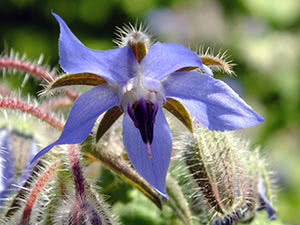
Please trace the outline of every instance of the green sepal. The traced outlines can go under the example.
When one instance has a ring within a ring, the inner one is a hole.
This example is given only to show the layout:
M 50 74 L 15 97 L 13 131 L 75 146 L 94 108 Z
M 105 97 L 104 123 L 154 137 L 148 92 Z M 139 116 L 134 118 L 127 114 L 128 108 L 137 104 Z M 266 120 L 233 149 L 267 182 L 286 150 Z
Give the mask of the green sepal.
M 119 106 L 115 106 L 111 108 L 104 114 L 104 115 L 101 121 L 97 130 L 96 137 L 96 141 L 97 143 L 100 139 L 113 124 L 123 113 L 120 108 Z
M 47 89 L 50 90 L 60 87 L 74 85 L 86 85 L 95 86 L 104 84 L 107 82 L 101 76 L 91 73 L 76 73 L 72 74 L 66 74 L 59 77 L 49 85 Z
M 222 54 L 220 53 L 215 56 L 211 54 L 205 53 L 205 54 L 200 56 L 201 59 L 203 64 L 207 66 L 214 71 L 218 71 L 226 73 L 230 75 L 235 75 L 234 70 L 233 72 L 232 68 L 235 64 L 230 60 L 228 58 L 226 55 L 226 51 Z
M 164 106 L 164 108 L 168 110 L 170 112 L 182 122 L 191 133 L 193 133 L 193 126 L 191 118 L 189 113 L 186 109 L 183 104 L 176 100 L 175 99 L 167 98 L 166 103 Z
M 209 56 L 201 56 L 202 63 L 208 66 L 223 66 L 219 59 L 218 58 Z
M 176 72 L 187 72 L 192 71 L 200 68 L 198 67 L 186 67 L 176 70 Z
M 147 53 L 148 50 L 146 44 L 143 42 L 138 42 L 134 43 L 129 43 L 129 45 L 133 52 L 135 56 L 137 61 L 140 63 L 141 61 Z

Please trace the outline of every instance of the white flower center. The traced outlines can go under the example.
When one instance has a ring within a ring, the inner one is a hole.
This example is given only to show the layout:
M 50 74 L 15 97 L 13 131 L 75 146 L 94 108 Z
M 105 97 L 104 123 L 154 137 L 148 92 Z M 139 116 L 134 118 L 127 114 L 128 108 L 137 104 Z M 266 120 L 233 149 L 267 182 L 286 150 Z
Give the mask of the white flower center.
M 130 79 L 125 86 L 122 87 L 120 95 L 121 102 L 120 103 L 121 108 L 125 111 L 127 110 L 128 105 L 132 105 L 136 102 L 142 99 L 143 99 L 152 103 L 159 104 L 157 105 L 162 106 L 165 102 L 165 97 L 163 87 L 160 81 L 149 78 L 144 77 L 141 73 L 138 73 L 138 75 Z

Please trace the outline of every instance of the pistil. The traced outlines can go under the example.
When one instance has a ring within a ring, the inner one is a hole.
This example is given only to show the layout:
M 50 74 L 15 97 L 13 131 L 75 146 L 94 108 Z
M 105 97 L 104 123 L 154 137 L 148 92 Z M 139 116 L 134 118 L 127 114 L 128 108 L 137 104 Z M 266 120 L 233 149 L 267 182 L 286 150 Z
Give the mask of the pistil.
M 148 158 L 151 159 L 152 157 L 151 150 L 151 146 L 149 142 L 146 143 Z

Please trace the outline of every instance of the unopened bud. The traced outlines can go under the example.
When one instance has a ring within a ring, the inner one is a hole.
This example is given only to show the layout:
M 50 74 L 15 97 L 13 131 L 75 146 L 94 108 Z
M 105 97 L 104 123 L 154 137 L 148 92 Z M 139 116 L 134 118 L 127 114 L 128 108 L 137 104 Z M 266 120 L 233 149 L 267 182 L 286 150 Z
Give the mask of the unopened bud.
M 230 132 L 219 132 L 207 130 L 206 128 L 199 128 L 196 132 L 194 138 L 187 141 L 181 155 L 184 159 L 189 174 L 192 179 L 193 195 L 197 202 L 200 202 L 200 207 L 206 212 L 210 212 L 210 214 L 206 215 L 213 225 L 224 224 L 230 225 L 241 221 L 249 221 L 253 219 L 263 196 L 259 188 L 259 184 L 261 177 L 261 165 L 262 161 L 259 158 L 258 151 L 250 151 L 249 143 L 234 137 Z M 269 206 L 271 204 L 264 204 L 270 219 L 273 218 L 273 212 Z M 268 203 L 265 199 L 263 203 Z

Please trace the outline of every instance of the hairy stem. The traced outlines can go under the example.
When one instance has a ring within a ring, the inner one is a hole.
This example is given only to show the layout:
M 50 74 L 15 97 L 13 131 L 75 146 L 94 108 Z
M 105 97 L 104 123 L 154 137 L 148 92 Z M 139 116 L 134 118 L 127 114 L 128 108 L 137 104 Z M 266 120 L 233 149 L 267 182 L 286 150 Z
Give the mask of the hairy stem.
M 11 69 L 15 69 L 32 75 L 36 77 L 41 78 L 49 82 L 53 81 L 54 79 L 54 77 L 47 71 L 42 67 L 38 65 L 19 59 L 12 58 L 8 57 L 2 57 L 4 58 L 0 58 L 0 69 L 5 68 Z
M 27 199 L 26 198 L 26 203 L 23 211 L 22 218 L 20 223 L 21 225 L 25 225 L 29 224 L 32 211 L 33 208 L 36 201 L 40 194 L 43 190 L 47 182 L 48 182 L 55 172 L 60 162 L 61 161 L 57 160 L 44 171 L 39 178 L 33 187 Z
M 0 108 L 5 108 L 13 110 L 18 110 L 29 114 L 47 123 L 51 126 L 61 131 L 62 129 L 63 131 L 64 124 L 63 122 L 57 119 L 50 114 L 42 111 L 39 107 L 36 107 L 29 104 L 23 102 L 19 100 L 9 99 L 0 99 Z

